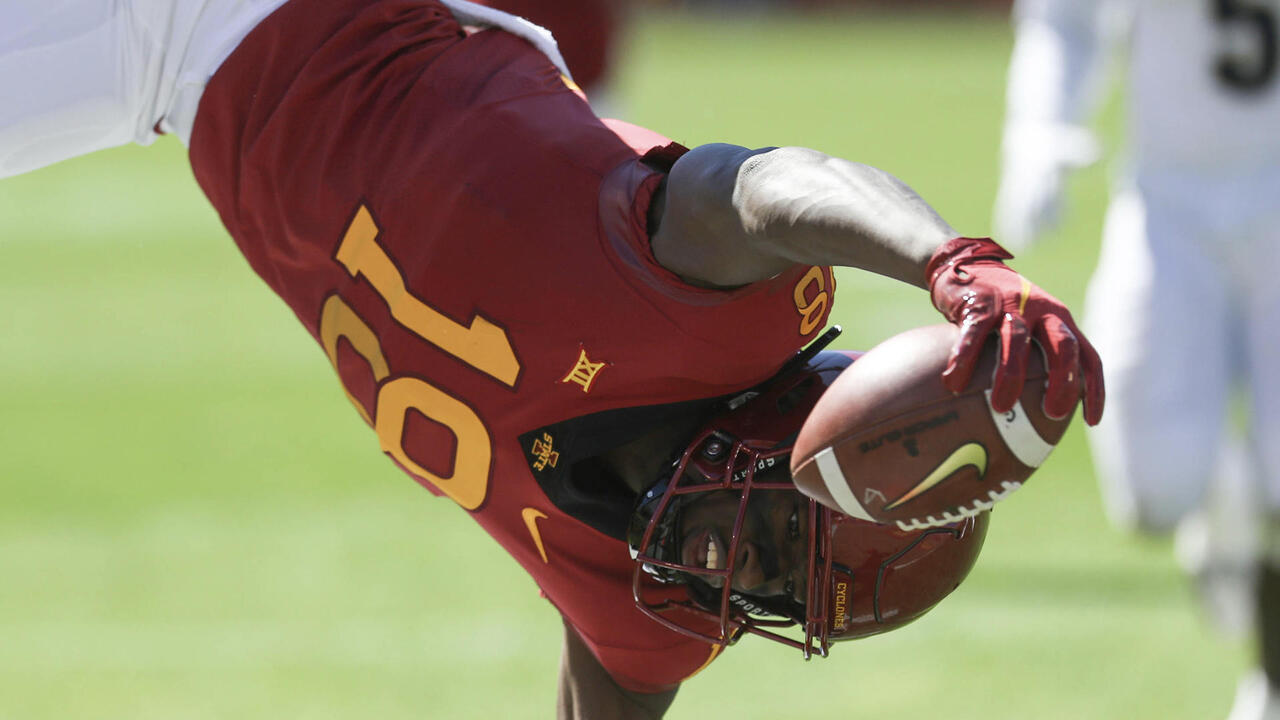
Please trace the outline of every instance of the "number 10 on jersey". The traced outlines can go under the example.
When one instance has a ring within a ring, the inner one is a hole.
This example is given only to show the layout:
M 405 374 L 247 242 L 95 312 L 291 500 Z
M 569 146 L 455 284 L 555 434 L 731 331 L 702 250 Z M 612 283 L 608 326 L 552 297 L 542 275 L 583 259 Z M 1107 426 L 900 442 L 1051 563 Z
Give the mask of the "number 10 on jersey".
M 378 388 L 372 416 L 344 385 L 344 390 L 362 417 L 374 427 L 383 450 L 412 473 L 436 486 L 468 511 L 478 508 L 486 499 L 492 463 L 492 439 L 485 424 L 468 405 L 425 380 L 413 377 L 394 377 L 376 333 L 338 293 L 328 296 L 321 311 L 320 340 L 333 366 L 338 370 L 338 341 L 343 338 L 368 363 Z M 433 308 L 407 288 L 404 277 L 378 241 L 379 229 L 367 207 L 361 205 L 350 223 L 334 257 L 354 279 L 363 277 L 385 302 L 393 318 L 406 329 L 460 361 L 510 388 L 515 386 L 521 367 L 504 329 L 477 314 L 464 326 Z M 456 438 L 451 477 L 443 477 L 422 466 L 408 455 L 403 446 L 405 424 L 411 409 L 449 429 Z

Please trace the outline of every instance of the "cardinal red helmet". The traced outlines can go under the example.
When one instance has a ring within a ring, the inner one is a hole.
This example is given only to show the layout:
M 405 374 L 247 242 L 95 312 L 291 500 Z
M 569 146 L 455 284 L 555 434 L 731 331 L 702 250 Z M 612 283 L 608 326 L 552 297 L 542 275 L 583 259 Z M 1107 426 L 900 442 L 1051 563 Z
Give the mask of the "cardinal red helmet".
M 675 631 L 716 644 L 732 644 L 745 633 L 760 635 L 801 649 L 806 659 L 815 654 L 826 656 L 832 642 L 863 637 L 896 629 L 923 615 L 959 585 L 976 560 L 987 529 L 986 513 L 945 527 L 913 532 L 847 517 L 804 497 L 802 507 L 807 513 L 807 549 L 804 587 L 764 597 L 734 589 L 735 571 L 741 570 L 744 523 L 752 493 L 781 490 L 798 492 L 789 475 L 789 454 L 797 433 L 817 399 L 858 354 L 823 352 L 800 358 L 762 388 L 729 401 L 727 409 L 709 421 L 675 463 L 673 473 L 641 496 L 628 536 L 636 566 L 633 579 L 634 596 L 641 611 Z M 683 549 L 681 517 L 710 493 L 736 493 L 738 511 L 726 548 L 708 547 L 700 553 Z M 687 586 L 689 600 L 649 602 L 642 589 L 647 576 Z

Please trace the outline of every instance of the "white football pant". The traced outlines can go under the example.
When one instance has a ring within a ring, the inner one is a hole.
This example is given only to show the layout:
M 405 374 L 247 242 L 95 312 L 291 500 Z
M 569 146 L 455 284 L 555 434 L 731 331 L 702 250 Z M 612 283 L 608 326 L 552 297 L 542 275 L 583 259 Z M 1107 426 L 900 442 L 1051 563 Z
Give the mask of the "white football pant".
M 285 0 L 0 0 L 0 178 L 19 174 L 72 157 L 132 142 L 148 146 L 162 133 L 172 133 L 188 145 L 198 103 L 208 79 L 245 36 Z M 442 0 L 462 23 L 479 26 L 497 26 L 531 41 L 568 75 L 553 38 L 546 30 L 518 17 L 460 0 Z
M 1089 435 L 1111 515 L 1119 525 L 1154 531 L 1168 530 L 1200 504 L 1226 444 L 1232 393 L 1237 387 L 1246 394 L 1250 412 L 1245 448 L 1257 482 L 1255 497 L 1271 509 L 1280 509 L 1280 357 L 1280 175 L 1280 170 L 1227 180 L 1199 175 L 1143 177 L 1116 195 L 1107 215 L 1100 263 L 1090 285 L 1086 307 L 1086 331 L 1104 360 L 1107 385 L 1106 417 Z

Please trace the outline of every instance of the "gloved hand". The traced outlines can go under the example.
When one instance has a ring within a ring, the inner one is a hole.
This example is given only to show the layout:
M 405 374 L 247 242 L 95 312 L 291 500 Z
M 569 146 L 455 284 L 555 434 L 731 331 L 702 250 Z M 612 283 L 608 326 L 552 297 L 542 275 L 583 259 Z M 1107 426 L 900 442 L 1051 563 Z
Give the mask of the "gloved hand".
M 1101 359 L 1074 323 L 1070 312 L 1060 301 L 1029 282 L 1002 261 L 1014 257 L 1001 246 L 985 238 L 956 238 L 945 243 L 934 252 L 925 272 L 933 303 L 950 322 L 960 325 L 961 333 L 943 375 L 944 385 L 954 393 L 966 388 L 987 337 L 994 332 L 1000 336 L 998 364 L 990 401 L 997 412 L 1009 411 L 1022 393 L 1031 341 L 1034 337 L 1045 355 L 1048 376 L 1042 408 L 1047 415 L 1057 418 L 1068 416 L 1081 394 L 1080 383 L 1083 379 L 1084 420 L 1094 426 L 1101 420 L 1105 396 Z

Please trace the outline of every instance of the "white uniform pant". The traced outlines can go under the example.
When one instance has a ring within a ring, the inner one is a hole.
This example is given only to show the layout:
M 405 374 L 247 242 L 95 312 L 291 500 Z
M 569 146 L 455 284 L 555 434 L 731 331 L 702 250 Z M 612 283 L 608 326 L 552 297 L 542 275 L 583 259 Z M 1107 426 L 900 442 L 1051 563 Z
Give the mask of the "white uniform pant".
M 1250 403 L 1246 445 L 1256 499 L 1272 510 L 1280 509 L 1280 276 L 1280 170 L 1258 176 L 1225 180 L 1202 177 L 1141 177 L 1115 196 L 1107 216 L 1101 260 L 1089 287 L 1085 330 L 1103 357 L 1108 391 L 1106 417 L 1089 435 L 1111 519 L 1122 526 L 1150 531 L 1168 530 L 1202 503 L 1228 433 L 1232 392 L 1241 387 Z
M 175 134 L 188 145 L 198 104 L 207 81 L 247 33 L 286 0 L 0 0 L 0 178 L 20 174 L 64 159 L 127 143 L 150 144 L 161 132 Z M 567 76 L 568 72 L 549 32 L 525 20 L 462 0 L 442 0 L 462 23 L 479 26 L 497 26 L 527 39 L 546 54 Z

